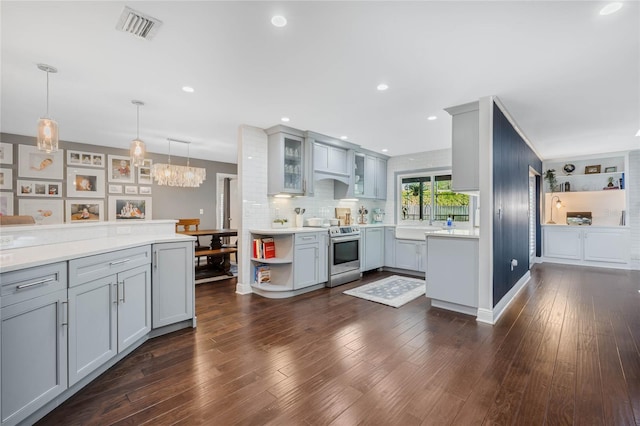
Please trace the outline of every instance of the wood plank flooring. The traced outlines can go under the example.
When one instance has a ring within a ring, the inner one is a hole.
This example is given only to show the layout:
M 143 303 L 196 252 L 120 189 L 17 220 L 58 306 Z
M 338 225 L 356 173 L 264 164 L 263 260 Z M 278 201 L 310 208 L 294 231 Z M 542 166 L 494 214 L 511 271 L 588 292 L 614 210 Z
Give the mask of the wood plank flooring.
M 200 285 L 196 287 L 198 326 L 149 341 L 43 419 L 39 424 L 210 425 L 464 425 L 482 424 L 551 425 L 573 424 L 640 425 L 640 272 L 544 264 L 533 267 L 532 279 L 495 327 L 475 322 L 475 318 L 430 307 L 429 299 L 422 297 L 398 309 L 341 294 L 344 290 L 391 275 L 384 272 L 367 273 L 361 281 L 284 300 L 269 300 L 256 295 L 235 295 L 235 279 Z

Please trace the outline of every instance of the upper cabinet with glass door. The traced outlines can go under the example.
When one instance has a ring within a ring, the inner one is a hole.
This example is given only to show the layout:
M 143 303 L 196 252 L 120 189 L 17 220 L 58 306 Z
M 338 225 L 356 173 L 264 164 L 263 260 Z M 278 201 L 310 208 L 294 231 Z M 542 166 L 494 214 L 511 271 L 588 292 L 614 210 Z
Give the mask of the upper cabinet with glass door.
M 306 192 L 307 180 L 307 150 L 303 133 L 294 129 L 283 126 L 274 126 L 266 131 L 268 135 L 268 195 L 286 194 L 295 195 L 304 195 Z
M 360 198 L 369 198 L 385 200 L 387 195 L 387 187 L 386 183 L 387 177 L 387 161 L 386 159 L 358 152 L 355 156 L 354 183 L 354 196 Z

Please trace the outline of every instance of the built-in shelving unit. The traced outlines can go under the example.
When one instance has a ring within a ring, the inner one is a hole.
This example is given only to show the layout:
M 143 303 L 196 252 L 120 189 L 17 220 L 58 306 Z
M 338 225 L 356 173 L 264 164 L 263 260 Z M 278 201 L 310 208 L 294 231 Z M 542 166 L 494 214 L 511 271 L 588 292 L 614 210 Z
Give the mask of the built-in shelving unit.
M 551 169 L 555 170 L 557 184 L 556 188 L 550 188 L 548 181 L 543 180 L 544 198 L 543 223 L 548 223 L 551 218 L 553 208 L 553 220 L 556 224 L 565 225 L 567 212 L 592 212 L 593 226 L 619 226 L 624 222 L 622 218 L 628 209 L 626 193 L 627 185 L 625 172 L 628 168 L 628 153 L 613 153 L 603 155 L 556 159 L 543 162 L 543 171 Z M 565 172 L 564 167 L 568 164 L 575 166 L 575 170 L 571 173 Z M 559 209 L 555 207 L 559 198 L 561 205 Z
M 265 238 L 273 238 L 275 247 L 276 258 L 264 259 L 251 257 L 251 280 L 252 286 L 271 291 L 288 291 L 293 290 L 293 270 L 292 265 L 293 261 L 294 241 L 294 234 L 283 234 L 251 233 L 251 240 Z M 260 283 L 256 282 L 255 275 L 256 268 L 265 264 L 270 266 L 270 283 Z

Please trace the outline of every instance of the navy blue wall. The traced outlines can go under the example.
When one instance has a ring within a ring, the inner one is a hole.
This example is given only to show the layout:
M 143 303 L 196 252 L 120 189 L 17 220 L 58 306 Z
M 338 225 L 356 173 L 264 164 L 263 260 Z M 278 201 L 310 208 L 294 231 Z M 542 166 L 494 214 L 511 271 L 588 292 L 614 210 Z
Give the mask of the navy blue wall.
M 499 108 L 494 103 L 493 134 L 493 188 L 494 192 L 493 245 L 494 250 L 493 281 L 493 307 L 497 304 L 504 296 L 529 269 L 528 241 L 528 188 L 529 166 L 540 173 L 542 165 L 541 161 L 515 130 Z M 518 259 L 518 266 L 511 272 L 511 259 Z

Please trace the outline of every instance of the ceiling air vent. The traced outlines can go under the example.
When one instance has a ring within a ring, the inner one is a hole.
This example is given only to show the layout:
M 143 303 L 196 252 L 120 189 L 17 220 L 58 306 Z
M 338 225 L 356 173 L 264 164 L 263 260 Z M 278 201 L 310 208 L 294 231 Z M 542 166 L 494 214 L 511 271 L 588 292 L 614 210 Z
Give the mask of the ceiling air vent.
M 125 6 L 119 19 L 117 24 L 116 29 L 133 35 L 143 39 L 149 40 L 154 37 L 158 29 L 163 23 L 159 20 Z

